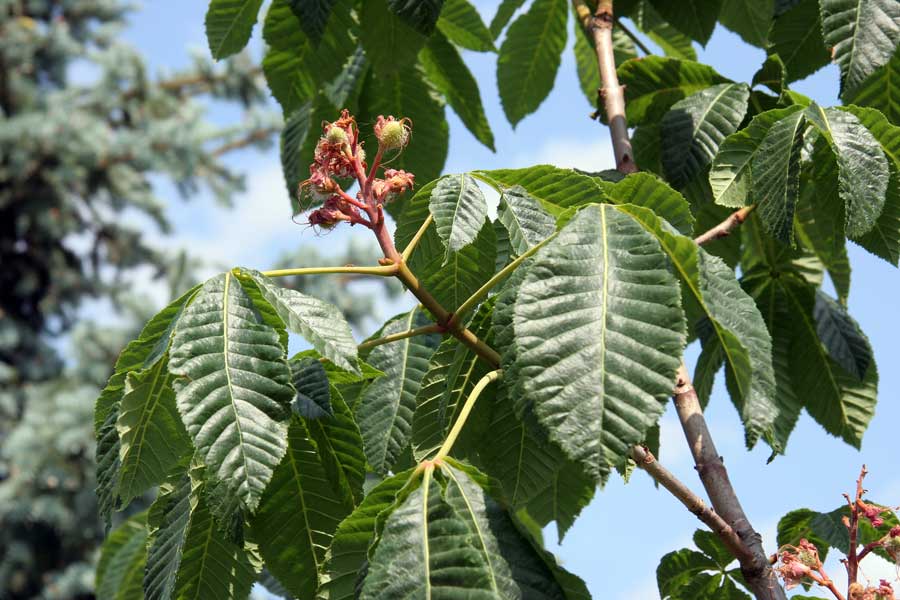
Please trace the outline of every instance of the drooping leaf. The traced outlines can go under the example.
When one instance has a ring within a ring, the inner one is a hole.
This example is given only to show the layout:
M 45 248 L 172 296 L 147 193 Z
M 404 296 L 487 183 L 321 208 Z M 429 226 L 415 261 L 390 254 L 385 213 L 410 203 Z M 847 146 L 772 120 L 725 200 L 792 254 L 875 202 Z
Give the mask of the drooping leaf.
M 125 505 L 148 489 L 163 482 L 174 465 L 184 456 L 190 452 L 191 444 L 175 405 L 175 393 L 172 387 L 172 378 L 167 369 L 167 360 L 163 358 L 150 368 L 143 371 L 129 373 L 116 424 L 120 440 L 120 453 L 121 471 L 118 486 L 118 493 Z
M 358 374 L 356 343 L 352 336 L 349 324 L 337 308 L 330 304 L 292 289 L 280 287 L 272 280 L 257 271 L 242 271 L 242 276 L 248 277 L 258 288 L 263 297 L 274 309 L 290 330 L 301 335 L 323 356 L 347 371 Z
M 412 469 L 386 478 L 372 489 L 356 509 L 342 521 L 335 533 L 330 547 L 327 552 L 327 558 L 322 575 L 320 595 L 329 600 L 354 600 L 358 595 L 357 585 L 360 580 L 361 569 L 365 568 L 369 546 L 375 535 L 377 519 L 379 515 L 388 511 L 407 485 L 412 474 Z
M 849 315 L 846 310 L 819 289 L 816 294 L 815 305 L 813 314 L 818 335 L 831 357 L 846 371 L 856 376 L 859 380 L 863 380 L 867 371 L 873 360 L 872 350 L 866 337 L 862 332 L 858 324 Z
M 900 7 L 892 0 L 820 0 L 823 37 L 826 46 L 832 48 L 834 60 L 841 69 L 841 93 L 855 91 L 871 73 L 888 62 L 900 43 Z
M 315 98 L 319 89 L 336 78 L 358 48 L 354 37 L 359 28 L 352 12 L 352 0 L 335 0 L 324 34 L 318 42 L 310 38 L 301 28 L 288 0 L 274 0 L 267 13 L 263 29 L 263 38 L 267 45 L 267 51 L 263 61 L 263 70 L 270 89 L 282 108 L 285 115 L 291 115 L 307 101 Z
M 147 556 L 146 548 L 147 532 L 147 512 L 145 511 L 131 517 L 114 530 L 103 543 L 96 573 L 96 593 L 98 600 L 129 600 L 142 597 L 142 579 Z
M 387 0 L 387 5 L 390 10 L 404 19 L 415 29 L 419 32 L 425 35 L 432 35 L 444 4 L 444 0 Z
M 618 68 L 618 76 L 621 84 L 625 86 L 626 114 L 629 126 L 657 123 L 674 103 L 682 99 L 717 84 L 730 83 L 728 79 L 720 75 L 711 67 L 689 60 L 684 60 L 654 56 L 650 56 L 628 61 Z
M 540 204 L 520 185 L 502 190 L 498 212 L 498 218 L 509 235 L 513 256 L 519 256 L 554 233 L 556 229 L 555 219 L 542 208 Z
M 822 37 L 822 32 L 819 9 L 819 2 L 815 0 L 801 0 L 785 12 L 777 12 L 769 36 L 769 52 L 778 54 L 784 63 L 788 82 L 799 81 L 829 63 L 829 54 Z
M 477 8 L 467 0 L 446 0 L 436 27 L 453 43 L 464 48 L 475 51 L 483 52 L 495 50 L 492 34 L 482 20 Z
M 249 41 L 253 27 L 256 23 L 262 0 L 211 0 L 205 17 L 206 35 L 212 56 L 217 59 L 221 59 L 238 52 L 244 48 Z
M 472 176 L 468 174 L 446 176 L 440 179 L 432 192 L 429 202 L 429 210 L 433 216 L 438 236 L 447 249 L 445 262 L 454 254 L 473 242 L 486 221 L 487 213 L 487 204 L 483 194 Z
M 799 193 L 800 152 L 806 120 L 802 111 L 792 113 L 773 124 L 763 136 L 758 148 L 751 158 L 750 168 L 753 178 L 753 198 L 758 206 L 758 213 L 769 232 L 779 240 L 787 242 L 793 242 L 793 219 L 795 206 Z
M 307 421 L 307 427 L 313 440 L 322 451 L 333 454 L 336 460 L 325 461 L 324 465 L 331 481 L 346 480 L 355 504 L 363 498 L 363 487 L 366 476 L 366 462 L 361 434 L 352 412 L 339 389 L 332 385 L 330 392 L 334 415 Z
M 496 40 L 499 36 L 517 10 L 525 3 L 525 0 L 502 0 L 489 26 L 492 37 Z
M 500 97 L 507 119 L 514 126 L 537 109 L 552 89 L 567 37 L 566 28 L 568 9 L 566 0 L 535 0 L 526 13 L 522 15 L 511 25 L 499 52 L 497 63 L 497 78 Z
M 889 176 L 888 162 L 875 137 L 851 113 L 831 108 L 822 108 L 814 104 L 805 110 L 806 119 L 815 126 L 831 146 L 837 160 L 838 170 L 839 192 L 845 206 L 847 236 L 852 237 L 862 236 L 872 228 L 880 215 L 884 206 Z
M 166 600 L 175 597 L 175 585 L 183 554 L 186 532 L 190 523 L 191 511 L 191 480 L 186 472 L 179 472 L 160 487 L 159 494 L 148 513 L 149 538 L 147 544 L 147 566 L 144 576 L 144 594 L 147 600 Z
M 678 4 L 661 0 L 650 0 L 650 2 L 663 18 L 683 33 L 705 45 L 709 39 L 715 26 L 723 0 L 687 0 Z
M 231 272 L 210 279 L 201 289 L 178 323 L 170 352 L 169 371 L 178 378 L 174 384 L 178 409 L 215 489 L 216 506 L 225 521 L 235 517 L 235 511 L 242 509 L 252 513 L 286 448 L 287 421 L 294 392 L 290 384 L 290 373 L 278 331 L 264 321 L 250 297 Z
M 900 125 L 900 45 L 897 50 L 886 64 L 874 70 L 856 89 L 847 91 L 843 96 L 846 103 L 874 108 L 882 112 L 893 125 Z
M 673 104 L 662 120 L 661 126 L 662 144 L 662 164 L 668 180 L 677 188 L 683 187 L 709 164 L 724 139 L 736 131 L 746 113 L 749 90 L 745 84 L 720 84 L 703 90 Z
M 438 344 L 439 338 L 435 333 L 403 339 L 376 347 L 368 357 L 368 361 L 386 375 L 374 381 L 365 391 L 356 414 L 368 462 L 376 472 L 385 473 L 394 465 L 409 442 L 416 399 L 431 356 Z M 391 322 L 383 331 L 383 336 L 397 333 L 428 324 L 428 318 L 421 310 L 412 310 L 401 318 Z
M 738 34 L 745 42 L 764 49 L 767 43 L 770 26 L 774 11 L 774 0 L 724 0 L 718 18 L 724 26 Z
M 513 316 L 516 350 L 515 364 L 524 406 L 533 406 L 536 416 L 569 457 L 579 461 L 598 482 L 610 467 L 624 463 L 631 445 L 639 443 L 661 413 L 664 399 L 671 391 L 673 377 L 685 338 L 678 286 L 667 268 L 667 260 L 657 241 L 630 217 L 605 204 L 583 208 L 554 239 L 537 252 L 518 291 Z M 629 299 L 640 297 L 640 305 Z
M 326 447 L 316 444 L 305 424 L 299 417 L 294 417 L 289 428 L 287 452 L 275 472 L 252 522 L 253 537 L 258 540 L 267 568 L 297 597 L 313 597 L 318 586 L 318 573 L 325 561 L 325 553 L 340 522 L 352 511 L 354 506 L 352 494 L 345 480 L 334 479 L 325 465 L 337 461 L 337 457 Z
M 298 201 L 299 195 L 299 184 L 307 178 L 310 156 L 304 156 L 304 149 L 310 137 L 317 137 L 318 133 L 313 127 L 311 120 L 311 116 L 313 109 L 313 101 L 307 101 L 299 106 L 287 119 L 280 136 L 280 159 L 288 193 L 294 207 L 294 214 L 312 207 Z
M 709 177 L 709 181 L 716 203 L 725 206 L 737 208 L 752 203 L 753 180 L 752 169 L 753 160 L 765 136 L 775 123 L 801 109 L 798 105 L 786 108 L 767 111 L 756 115 L 747 127 L 728 136 L 721 144 L 712 162 Z
M 477 82 L 463 61 L 457 49 L 440 34 L 436 33 L 430 37 L 427 44 L 420 54 L 420 62 L 430 82 L 446 97 L 448 102 L 467 128 L 480 142 L 493 151 L 494 147 L 493 134 L 484 111 Z

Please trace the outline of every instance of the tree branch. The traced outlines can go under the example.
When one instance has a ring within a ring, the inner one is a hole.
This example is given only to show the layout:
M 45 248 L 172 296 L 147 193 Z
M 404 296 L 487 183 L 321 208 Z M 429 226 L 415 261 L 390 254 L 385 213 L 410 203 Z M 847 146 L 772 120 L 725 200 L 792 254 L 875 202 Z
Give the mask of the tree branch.
M 743 224 L 756 207 L 754 204 L 742 208 L 734 212 L 722 222 L 693 239 L 697 245 L 700 245 L 729 236 L 734 229 Z
M 753 528 L 746 516 L 730 481 L 723 462 L 716 449 L 683 361 L 678 371 L 674 399 L 680 422 L 693 456 L 696 468 L 714 509 L 738 535 L 746 552 L 737 555 L 746 583 L 758 600 L 786 600 L 785 591 L 779 583 L 763 549 L 761 537 Z M 618 82 L 611 35 L 614 21 L 612 0 L 599 0 L 593 16 L 583 0 L 572 0 L 579 21 L 594 40 L 602 86 L 600 92 L 608 118 L 617 170 L 626 174 L 637 171 L 628 134 L 623 87 Z M 721 225 L 722 229 L 709 235 L 701 235 L 698 244 L 726 235 L 738 224 L 736 216 L 732 225 Z

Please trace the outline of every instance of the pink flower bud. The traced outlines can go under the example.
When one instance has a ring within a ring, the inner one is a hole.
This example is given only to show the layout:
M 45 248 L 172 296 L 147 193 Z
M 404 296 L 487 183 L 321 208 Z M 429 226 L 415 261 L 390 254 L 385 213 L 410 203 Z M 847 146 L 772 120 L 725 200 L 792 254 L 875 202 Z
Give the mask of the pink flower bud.
M 379 116 L 374 127 L 374 132 L 383 150 L 401 149 L 408 144 L 411 128 L 411 121 L 407 118 L 397 120 L 392 116 L 385 117 Z

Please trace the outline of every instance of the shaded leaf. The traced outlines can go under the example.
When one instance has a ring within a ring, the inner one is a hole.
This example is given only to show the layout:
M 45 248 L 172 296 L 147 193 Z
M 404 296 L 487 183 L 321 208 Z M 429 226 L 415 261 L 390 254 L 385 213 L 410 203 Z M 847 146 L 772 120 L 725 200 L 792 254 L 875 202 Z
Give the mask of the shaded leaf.
M 863 380 L 868 369 L 874 360 L 869 342 L 856 321 L 848 314 L 846 310 L 820 290 L 817 290 L 813 315 L 815 320 L 818 335 L 831 357 L 846 371 L 856 376 L 859 380 Z
M 317 44 L 325 33 L 326 27 L 336 0 L 289 0 L 292 9 L 305 33 Z
M 483 52 L 495 50 L 493 41 L 494 37 L 482 20 L 477 8 L 467 0 L 444 0 L 444 6 L 436 27 L 451 41 L 457 45 L 470 50 Z
M 787 83 L 805 78 L 827 64 L 830 57 L 822 37 L 822 33 L 818 0 L 800 0 L 795 5 L 785 12 L 776 11 L 776 16 L 769 34 L 769 52 L 778 54 L 785 66 Z
M 326 372 L 321 362 L 314 358 L 293 358 L 290 362 L 292 382 L 296 392 L 292 405 L 293 411 L 306 419 L 316 419 L 334 416 L 331 402 L 330 383 Z
M 131 517 L 110 534 L 102 546 L 96 573 L 96 593 L 98 600 L 128 600 L 142 597 L 142 580 L 146 558 L 146 548 L 147 532 L 146 525 L 147 513 L 145 511 Z
M 886 64 L 876 69 L 862 82 L 853 90 L 848 90 L 843 96 L 846 103 L 870 107 L 877 109 L 883 113 L 892 124 L 900 126 L 900 45 L 897 50 Z
M 244 48 L 248 42 L 257 18 L 263 0 L 211 0 L 205 19 L 206 35 L 212 56 L 217 59 L 221 59 L 238 52 Z
M 705 45 L 709 39 L 715 26 L 723 0 L 687 0 L 677 4 L 663 0 L 648 0 L 663 18 L 683 33 Z
M 719 14 L 718 19 L 724 26 L 738 34 L 745 42 L 764 49 L 768 40 L 768 35 L 774 10 L 774 0 L 724 0 Z
M 764 135 L 756 152 L 752 155 L 750 168 L 753 175 L 753 198 L 758 206 L 758 214 L 770 233 L 779 240 L 786 242 L 793 242 L 793 216 L 799 192 L 800 154 L 803 138 L 803 131 L 806 120 L 803 112 L 794 112 L 773 124 Z
M 387 0 L 387 5 L 391 11 L 403 18 L 418 31 L 425 35 L 429 35 L 433 32 L 442 8 L 444 4 L 444 0 Z

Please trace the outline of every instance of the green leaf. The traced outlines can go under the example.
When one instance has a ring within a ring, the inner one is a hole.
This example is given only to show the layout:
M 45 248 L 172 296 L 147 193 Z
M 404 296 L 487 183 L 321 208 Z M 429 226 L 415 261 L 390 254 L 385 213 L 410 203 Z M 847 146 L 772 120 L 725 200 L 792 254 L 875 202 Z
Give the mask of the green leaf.
M 249 279 L 257 286 L 264 299 L 268 302 L 290 330 L 301 335 L 323 356 L 345 370 L 355 374 L 359 374 L 356 342 L 353 338 L 350 327 L 337 307 L 316 298 L 301 293 L 295 290 L 278 286 L 275 282 L 257 271 L 241 271 L 242 280 Z
M 222 534 L 211 513 L 205 486 L 202 485 L 192 490 L 189 505 L 190 521 L 186 529 L 181 559 L 178 569 L 173 597 L 180 598 L 247 598 L 256 576 L 246 551 Z M 172 510 L 180 510 L 184 503 L 179 503 Z
M 464 48 L 478 52 L 495 51 L 492 34 L 482 20 L 478 10 L 467 0 L 446 0 L 436 27 L 453 43 Z
M 489 29 L 494 40 L 497 39 L 514 14 L 525 2 L 525 0 L 502 0 L 490 24 Z
M 724 26 L 738 34 L 745 42 L 764 49 L 767 43 L 769 30 L 774 10 L 774 0 L 724 0 L 718 19 Z
M 336 461 L 326 461 L 325 466 L 331 480 L 336 481 L 344 478 L 356 504 L 363 498 L 363 486 L 366 476 L 366 461 L 363 449 L 363 441 L 352 411 L 337 387 L 333 386 L 330 391 L 334 413 L 333 417 L 324 417 L 307 422 L 307 426 L 314 441 L 323 452 L 327 450 L 336 457 Z
M 754 74 L 751 85 L 753 87 L 760 85 L 764 85 L 777 94 L 781 95 L 784 91 L 786 87 L 786 71 L 785 66 L 778 54 L 770 54 L 766 59 L 758 71 Z
M 845 204 L 847 236 L 858 237 L 872 229 L 884 206 L 889 176 L 888 162 L 876 139 L 853 114 L 833 108 L 823 109 L 814 103 L 805 110 L 806 119 L 814 125 L 829 143 L 837 159 L 838 169 L 839 193 Z
M 429 210 L 433 216 L 438 235 L 447 250 L 445 261 L 449 260 L 453 253 L 457 253 L 476 239 L 487 218 L 487 203 L 475 179 L 470 174 L 449 175 L 440 179 L 432 192 L 429 202 Z
M 147 370 L 128 373 L 124 393 L 119 410 L 116 425 L 120 440 L 120 453 L 121 471 L 117 491 L 124 504 L 165 480 L 169 472 L 182 457 L 190 453 L 191 443 L 177 410 L 172 382 L 173 378 L 168 371 L 165 357 Z
M 882 112 L 893 125 L 900 125 L 900 45 L 888 63 L 874 70 L 856 89 L 847 91 L 843 97 L 847 103 L 875 108 Z
M 361 94 L 359 123 L 374 123 L 378 115 L 392 115 L 411 118 L 414 129 L 411 144 L 391 164 L 392 168 L 404 169 L 415 174 L 417 180 L 428 181 L 437 178 L 443 168 L 448 152 L 449 132 L 443 104 L 434 95 L 430 85 L 426 82 L 420 69 L 408 69 L 402 73 L 380 74 L 373 73 L 368 78 Z M 366 131 L 366 148 L 377 148 L 377 140 Z
M 683 235 L 691 236 L 694 224 L 694 218 L 691 213 L 690 206 L 683 196 L 657 177 L 649 173 L 633 173 L 613 185 L 606 187 L 607 193 L 614 204 L 632 204 L 650 209 L 657 215 L 665 220 Z
M 656 44 L 662 49 L 665 55 L 674 58 L 696 61 L 697 57 L 692 40 L 675 28 L 660 16 L 646 0 L 642 0 L 638 3 L 636 13 L 631 17 L 639 29 L 647 35 Z
M 355 600 L 358 594 L 357 585 L 360 580 L 361 570 L 366 564 L 368 549 L 375 535 L 376 521 L 379 515 L 388 511 L 409 481 L 413 471 L 409 470 L 385 479 L 372 489 L 359 506 L 347 517 L 341 523 L 335 533 L 330 547 L 327 553 L 327 560 L 321 578 L 320 596 L 329 600 Z
M 535 0 L 526 13 L 522 15 L 511 25 L 499 52 L 497 63 L 497 79 L 500 97 L 507 119 L 514 126 L 537 109 L 552 89 L 567 37 L 566 28 L 568 10 L 566 0 Z
M 832 359 L 836 361 L 844 370 L 856 376 L 859 380 L 863 380 L 869 367 L 874 361 L 872 350 L 867 339 L 856 322 L 845 309 L 819 289 L 816 296 L 813 316 L 815 320 L 817 333 Z
M 721 84 L 703 90 L 675 103 L 662 119 L 661 127 L 662 143 L 662 164 L 668 180 L 677 188 L 683 187 L 709 164 L 724 139 L 736 131 L 746 113 L 749 91 L 746 84 Z
M 479 141 L 491 150 L 495 150 L 493 134 L 484 111 L 477 82 L 463 61 L 457 49 L 439 32 L 430 37 L 427 44 L 420 54 L 420 62 L 430 82 L 443 94 L 462 122 Z
M 832 48 L 832 54 L 841 71 L 841 90 L 851 92 L 858 88 L 871 73 L 888 62 L 900 43 L 900 7 L 892 0 L 821 0 L 820 4 L 823 36 L 826 46 Z
M 206 35 L 212 56 L 217 59 L 221 59 L 238 52 L 246 46 L 249 40 L 263 0 L 211 0 L 205 17 Z
M 336 0 L 324 34 L 318 43 L 304 33 L 288 0 L 274 0 L 267 13 L 263 28 L 263 36 L 267 49 L 263 62 L 263 70 L 270 89 L 282 108 L 285 115 L 291 115 L 307 101 L 314 98 L 320 89 L 337 77 L 358 47 L 354 37 L 359 28 L 352 11 L 353 0 Z
M 753 160 L 756 155 L 765 136 L 775 123 L 800 110 L 799 105 L 767 111 L 755 116 L 747 127 L 728 136 L 721 144 L 712 162 L 709 176 L 709 180 L 716 204 L 736 208 L 752 203 L 753 180 L 752 171 Z
M 442 594 L 472 597 L 513 598 L 526 597 L 564 599 L 564 593 L 544 559 L 516 527 L 511 517 L 464 472 L 448 465 L 440 471 L 448 480 L 443 484 L 428 472 L 423 479 L 422 486 L 415 490 L 387 517 L 381 538 L 373 554 L 360 596 L 363 600 L 388 597 L 429 597 Z
M 593 177 L 572 169 L 563 169 L 550 165 L 537 165 L 531 167 L 516 169 L 505 169 L 474 172 L 479 178 L 485 180 L 499 191 L 516 186 L 521 186 L 533 197 L 538 200 L 546 211 L 558 218 L 565 208 L 581 206 L 592 203 L 603 202 L 608 200 L 600 184 Z
M 477 382 L 494 368 L 458 340 L 452 336 L 445 339 L 432 356 L 416 397 L 416 405 L 412 425 L 413 456 L 420 462 L 437 451 L 444 441 L 452 425 L 458 417 L 459 412 Z M 468 329 L 481 340 L 490 346 L 493 342 L 490 332 L 493 302 L 490 298 L 479 309 L 468 325 Z M 454 455 L 466 455 L 465 448 L 470 438 L 479 435 L 473 431 L 476 426 L 477 412 L 482 406 L 492 403 L 489 389 L 482 392 L 476 410 L 467 422 L 467 426 L 454 446 Z
M 295 414 L 311 420 L 335 416 L 331 403 L 330 383 L 324 367 L 320 361 L 314 358 L 294 358 L 289 361 L 292 375 L 292 382 L 296 392 L 292 407 Z
M 709 557 L 713 559 L 719 568 L 723 570 L 735 560 L 735 558 L 715 533 L 704 530 L 696 530 L 693 536 L 693 540 L 696 546 Z
M 696 576 L 707 571 L 717 569 L 717 565 L 713 560 L 702 553 L 690 549 L 684 548 L 677 551 L 671 552 L 662 557 L 657 568 L 657 585 L 661 598 L 667 598 L 680 597 L 681 590 Z
M 264 322 L 250 297 L 230 272 L 210 279 L 201 289 L 178 323 L 169 358 L 169 372 L 179 377 L 174 384 L 178 409 L 200 457 L 208 468 L 208 475 L 214 483 L 217 507 L 223 511 L 223 522 L 229 522 L 237 508 L 235 504 L 252 513 L 286 448 L 287 421 L 294 392 L 290 384 L 290 374 L 278 331 Z
M 590 107 L 596 107 L 598 103 L 598 94 L 601 84 L 597 61 L 597 56 L 594 48 L 588 40 L 579 20 L 573 19 L 573 35 L 575 39 L 573 50 L 580 87 Z M 617 59 L 615 64 L 621 64 Z
M 404 339 L 379 346 L 372 350 L 368 360 L 373 366 L 384 372 L 385 376 L 376 380 L 366 389 L 356 415 L 369 464 L 378 473 L 387 473 L 396 462 L 409 442 L 416 399 L 431 356 L 439 341 L 439 335 L 429 334 Z M 430 323 L 424 312 L 414 310 L 384 327 L 383 336 L 401 332 Z
M 293 205 L 299 196 L 299 186 L 307 177 L 311 157 L 305 155 L 304 150 L 311 138 L 317 138 L 318 132 L 313 126 L 311 119 L 313 108 L 313 100 L 302 104 L 289 115 L 280 136 L 280 157 L 288 193 Z M 311 208 L 311 204 L 296 203 L 294 207 L 294 213 Z
M 98 600 L 129 600 L 142 597 L 142 580 L 146 558 L 146 548 L 147 532 L 146 523 L 147 515 L 146 511 L 131 517 L 110 534 L 103 544 L 96 572 L 96 593 Z
M 539 420 L 570 458 L 580 461 L 597 482 L 610 467 L 625 463 L 632 444 L 639 443 L 662 412 L 664 399 L 670 394 L 674 375 L 684 343 L 684 328 L 677 283 L 667 269 L 667 259 L 656 241 L 631 218 L 606 204 L 583 208 L 554 239 L 537 252 L 520 287 L 514 309 L 517 378 L 521 377 L 522 402 L 533 407 Z
M 818 0 L 801 0 L 788 10 L 776 16 L 769 34 L 769 53 L 778 54 L 785 66 L 787 83 L 805 78 L 827 64 L 830 58 L 823 39 Z
M 418 31 L 425 35 L 431 35 L 433 32 L 444 4 L 444 0 L 387 0 L 387 5 L 390 10 L 404 19 Z
M 512 248 L 513 256 L 519 256 L 551 235 L 557 230 L 555 220 L 521 185 L 502 190 L 498 212 L 498 218 L 508 233 Z
M 338 525 L 354 508 L 353 496 L 345 480 L 334 480 L 324 464 L 338 461 L 329 448 L 316 444 L 303 420 L 294 416 L 289 429 L 287 453 L 274 474 L 252 522 L 252 530 L 268 569 L 297 597 L 314 597 L 318 584 L 318 573 L 324 563 L 326 550 Z
M 690 60 L 684 60 L 654 56 L 649 56 L 639 59 L 627 61 L 618 68 L 618 76 L 621 84 L 625 86 L 626 114 L 629 126 L 634 126 L 659 122 L 672 105 L 680 100 L 714 85 L 731 82 L 710 67 Z
M 191 480 L 186 472 L 182 471 L 160 486 L 159 495 L 150 508 L 148 516 L 149 537 L 147 543 L 147 566 L 144 576 L 144 594 L 147 600 L 165 600 L 174 597 L 176 579 L 183 555 L 186 532 L 190 522 L 191 510 Z
M 809 509 L 802 508 L 789 512 L 780 519 L 777 526 L 777 543 L 779 547 L 786 545 L 797 545 L 801 539 L 805 539 L 816 546 L 820 558 L 822 562 L 826 560 L 830 544 L 815 533 L 812 528 L 812 520 L 818 513 Z
M 650 4 L 657 10 L 662 17 L 678 30 L 705 45 L 709 39 L 715 26 L 723 0 L 686 0 L 678 4 L 661 0 L 650 0 Z
M 802 145 L 805 122 L 804 111 L 792 113 L 773 124 L 764 135 L 757 150 L 751 157 L 750 169 L 753 175 L 753 198 L 758 206 L 757 212 L 769 232 L 778 239 L 785 242 L 793 242 L 793 221 L 795 206 L 799 193 L 800 152 Z
M 305 33 L 316 44 L 321 40 L 324 34 L 336 0 L 288 0 L 292 9 Z
M 389 10 L 388 5 L 398 3 L 398 0 L 370 0 L 362 3 L 360 14 L 360 22 L 366 25 L 360 29 L 360 41 L 375 70 L 380 74 L 391 74 L 404 70 L 415 62 L 416 56 L 426 41 L 426 33 L 417 28 L 408 19 L 400 17 L 396 10 Z M 427 0 L 422 4 L 428 4 L 432 0 Z

